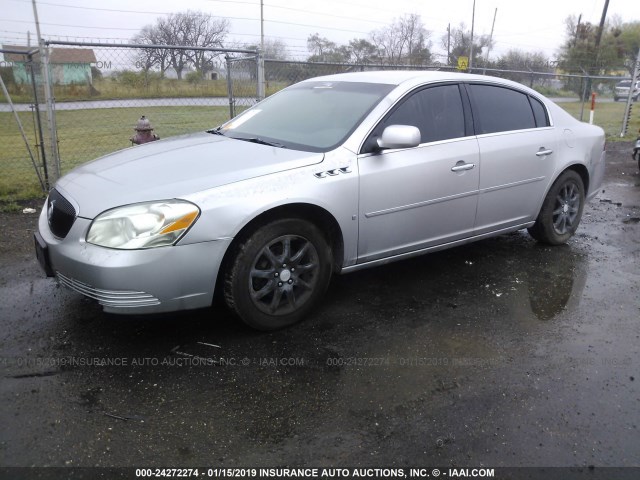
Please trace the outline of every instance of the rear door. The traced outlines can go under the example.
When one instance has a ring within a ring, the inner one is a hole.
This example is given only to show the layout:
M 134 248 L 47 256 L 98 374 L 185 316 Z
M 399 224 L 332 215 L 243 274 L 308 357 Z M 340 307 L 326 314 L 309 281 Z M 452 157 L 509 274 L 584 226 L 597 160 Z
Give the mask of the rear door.
M 550 126 L 548 113 L 542 103 L 534 97 L 518 90 L 498 85 L 477 83 L 467 85 L 471 101 L 480 154 L 480 180 L 475 235 L 527 223 L 535 220 L 550 180 L 555 170 L 555 160 L 557 153 L 557 142 L 554 128 Z

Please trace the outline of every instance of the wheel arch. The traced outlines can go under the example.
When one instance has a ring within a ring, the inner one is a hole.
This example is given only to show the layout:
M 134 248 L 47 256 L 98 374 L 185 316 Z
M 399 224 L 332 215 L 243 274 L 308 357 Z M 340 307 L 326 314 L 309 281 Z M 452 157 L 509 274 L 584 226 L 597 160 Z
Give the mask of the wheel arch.
M 217 276 L 214 294 L 214 299 L 221 298 L 224 287 L 224 275 L 237 250 L 238 246 L 260 227 L 272 221 L 285 218 L 296 218 L 308 221 L 317 226 L 325 236 L 330 247 L 333 259 L 333 269 L 337 274 L 341 270 L 344 259 L 344 239 L 342 229 L 333 215 L 326 209 L 317 205 L 306 203 L 293 203 L 274 207 L 257 215 L 242 227 L 236 235 L 224 254 Z
M 581 177 L 583 184 L 584 188 L 585 198 L 588 196 L 590 183 L 589 171 L 585 165 L 576 163 L 578 164 L 573 164 L 569 166 L 559 173 L 556 179 L 566 171 L 571 170 L 575 171 Z
M 580 163 L 573 163 L 575 164 L 566 165 L 563 169 L 558 171 L 554 177 L 553 181 L 549 183 L 540 201 L 536 215 L 536 218 L 539 213 L 543 205 L 544 201 L 552 187 L 555 183 L 566 171 L 571 170 L 575 171 L 580 177 L 583 183 L 585 195 L 585 199 L 588 195 L 590 181 L 589 172 L 586 166 Z

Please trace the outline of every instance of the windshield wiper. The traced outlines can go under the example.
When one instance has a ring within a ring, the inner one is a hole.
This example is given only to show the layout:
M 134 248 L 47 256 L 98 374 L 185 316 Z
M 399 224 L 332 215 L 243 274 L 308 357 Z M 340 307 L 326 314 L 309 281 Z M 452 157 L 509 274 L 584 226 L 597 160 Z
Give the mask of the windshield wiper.
M 237 140 L 240 140 L 258 144 L 276 147 L 279 148 L 287 148 L 282 144 L 277 142 L 273 142 L 267 141 L 258 137 L 240 138 L 242 137 L 231 137 Z
M 225 136 L 225 133 L 221 130 L 222 128 L 222 126 L 218 126 L 218 127 L 208 130 L 205 132 L 208 133 L 218 135 Z

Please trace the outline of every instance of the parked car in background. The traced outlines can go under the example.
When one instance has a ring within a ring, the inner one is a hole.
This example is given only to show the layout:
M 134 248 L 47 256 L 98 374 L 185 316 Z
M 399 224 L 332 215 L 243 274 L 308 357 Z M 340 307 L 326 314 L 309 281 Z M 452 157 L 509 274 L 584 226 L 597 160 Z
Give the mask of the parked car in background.
M 214 295 L 222 295 L 230 309 L 247 324 L 261 330 L 277 329 L 300 321 L 318 306 L 333 274 L 350 272 L 526 228 L 536 240 L 555 246 L 567 242 L 577 230 L 585 203 L 597 194 L 604 173 L 605 137 L 601 128 L 579 122 L 540 94 L 520 84 L 499 78 L 444 72 L 387 71 L 343 74 L 306 80 L 273 95 L 218 128 L 125 149 L 80 167 L 60 179 L 44 205 L 35 237 L 37 256 L 46 272 L 62 284 L 99 301 L 107 312 L 127 314 L 163 312 L 211 306 Z
M 628 98 L 629 92 L 631 86 L 632 80 L 625 80 L 616 84 L 614 91 L 614 101 L 625 100 Z M 632 100 L 637 101 L 640 95 L 640 81 L 636 81 L 634 87 L 632 95 Z

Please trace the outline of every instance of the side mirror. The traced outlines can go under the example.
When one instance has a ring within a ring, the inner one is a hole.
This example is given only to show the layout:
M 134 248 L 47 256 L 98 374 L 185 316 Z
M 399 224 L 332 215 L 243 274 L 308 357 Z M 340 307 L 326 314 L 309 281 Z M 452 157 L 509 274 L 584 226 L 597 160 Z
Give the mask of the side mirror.
M 417 127 L 405 125 L 392 125 L 385 128 L 381 136 L 377 141 L 378 147 L 381 149 L 394 149 L 411 148 L 420 145 L 421 141 L 421 132 Z

